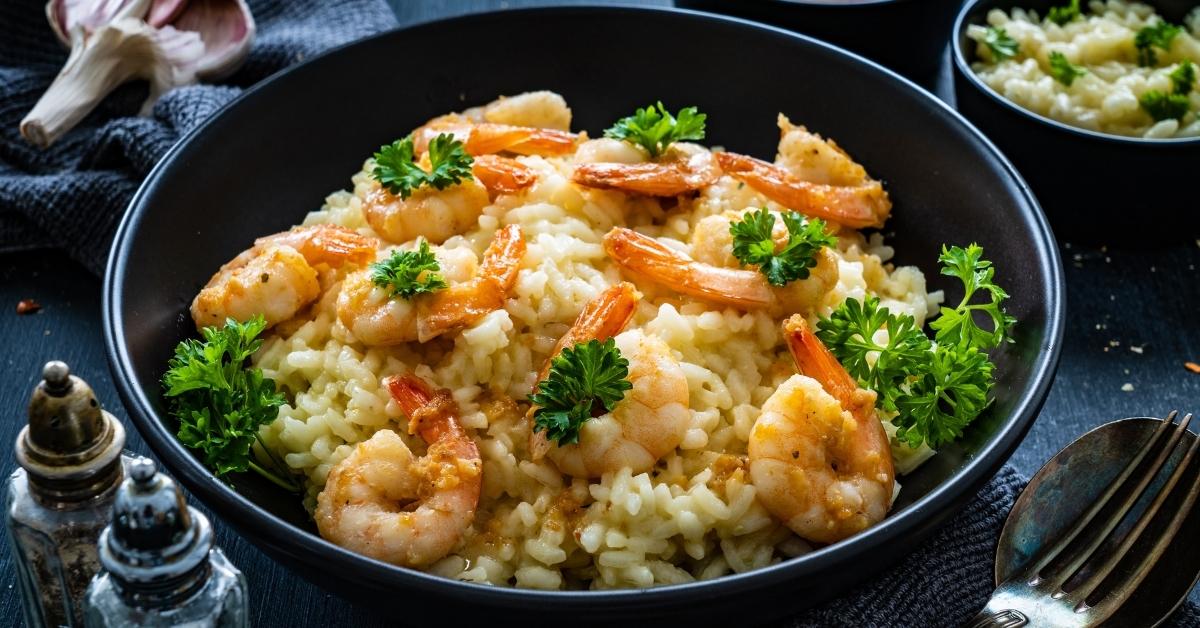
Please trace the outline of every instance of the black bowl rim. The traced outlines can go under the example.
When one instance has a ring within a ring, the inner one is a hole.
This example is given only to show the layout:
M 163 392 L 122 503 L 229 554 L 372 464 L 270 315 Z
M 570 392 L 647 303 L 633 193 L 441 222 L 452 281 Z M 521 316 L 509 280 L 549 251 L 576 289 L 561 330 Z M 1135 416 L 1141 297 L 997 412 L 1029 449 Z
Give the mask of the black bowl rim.
M 981 485 L 996 472 L 1019 443 L 1044 403 L 1060 358 L 1065 322 L 1065 295 L 1062 264 L 1050 226 L 1032 191 L 1006 157 L 973 125 L 945 103 L 911 81 L 863 57 L 812 38 L 748 20 L 695 11 L 665 7 L 609 6 L 541 7 L 508 11 L 530 19 L 551 13 L 574 15 L 581 18 L 600 13 L 661 14 L 698 21 L 722 22 L 769 36 L 788 38 L 856 60 L 881 79 L 892 79 L 915 91 L 959 124 L 995 158 L 1028 202 L 1022 216 L 1033 231 L 1042 272 L 1048 273 L 1046 333 L 1031 369 L 1031 383 L 991 442 L 965 462 L 960 470 L 902 512 L 856 536 L 793 559 L 764 568 L 703 581 L 641 589 L 590 591 L 547 591 L 493 586 L 459 581 L 393 565 L 356 554 L 278 518 L 219 481 L 175 437 L 157 417 L 146 392 L 141 390 L 124 340 L 123 318 L 119 306 L 122 288 L 115 279 L 124 272 L 132 239 L 128 237 L 138 222 L 147 197 L 157 188 L 159 175 L 205 130 L 284 77 L 309 64 L 324 63 L 344 49 L 428 25 L 488 19 L 488 13 L 474 13 L 416 23 L 344 44 L 277 73 L 252 86 L 176 143 L 150 172 L 133 197 L 117 231 L 106 268 L 102 298 L 102 320 L 107 357 L 119 393 L 136 426 L 154 452 L 193 493 L 235 527 L 249 532 L 254 540 L 270 538 L 270 543 L 256 543 L 269 553 L 282 552 L 312 570 L 318 559 L 353 566 L 362 577 L 393 586 L 451 597 L 464 602 L 563 610 L 601 603 L 644 607 L 654 604 L 686 604 L 699 596 L 725 595 L 770 586 L 826 570 L 860 556 L 874 563 L 879 549 L 927 525 L 928 521 L 969 496 L 965 493 Z
M 955 69 L 959 75 L 992 101 L 1030 121 L 1077 137 L 1098 141 L 1141 146 L 1152 146 L 1175 147 L 1182 145 L 1200 144 L 1200 136 L 1183 138 L 1148 138 L 1125 136 L 1100 132 L 1073 126 L 1042 115 L 1027 109 L 1001 95 L 981 80 L 972 69 L 959 44 L 961 38 L 966 36 L 967 17 L 981 3 L 993 0 L 967 0 L 959 11 L 954 23 L 949 44 Z M 1013 0 L 1013 6 L 1020 5 L 1019 1 Z M 1152 4 L 1153 0 L 1141 0 Z

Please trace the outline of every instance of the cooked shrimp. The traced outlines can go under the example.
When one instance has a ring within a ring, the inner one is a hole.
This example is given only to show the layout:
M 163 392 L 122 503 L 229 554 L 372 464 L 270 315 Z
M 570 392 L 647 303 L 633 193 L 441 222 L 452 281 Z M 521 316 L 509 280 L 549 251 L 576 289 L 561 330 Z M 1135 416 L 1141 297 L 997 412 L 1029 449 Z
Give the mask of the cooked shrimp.
M 578 444 L 560 445 L 546 442 L 543 432 L 533 432 L 530 445 L 536 459 L 543 450 L 562 473 L 581 478 L 596 477 L 628 467 L 635 474 L 648 470 L 663 456 L 677 447 L 682 440 L 689 421 L 689 395 L 686 377 L 666 343 L 639 330 L 619 333 L 632 316 L 639 297 L 631 284 L 623 283 L 610 288 L 590 302 L 564 337 L 543 370 L 539 380 L 549 372 L 549 364 L 562 348 L 593 339 L 603 340 L 615 336 L 615 343 L 622 356 L 629 361 L 629 381 L 633 386 L 611 412 L 594 417 L 584 422 L 580 430 Z
M 474 121 L 460 114 L 448 114 L 429 121 L 413 133 L 415 153 L 420 156 L 427 150 L 429 142 L 441 134 L 450 134 L 463 143 L 465 152 L 474 156 L 504 152 L 532 155 L 561 155 L 573 151 L 581 136 L 573 133 L 552 129 Z
M 681 142 L 672 144 L 664 155 L 655 160 L 641 163 L 606 162 L 581 164 L 576 167 L 572 179 L 576 183 L 584 186 L 605 189 L 615 189 L 631 193 L 653 196 L 675 196 L 695 191 L 710 185 L 718 179 L 721 173 L 710 151 L 699 145 Z
M 316 300 L 321 292 L 317 269 L 321 265 L 337 268 L 346 265 L 362 265 L 374 257 L 378 244 L 376 240 L 347 229 L 330 225 L 302 227 L 257 239 L 254 245 L 221 267 L 194 299 L 190 310 L 197 328 L 221 324 L 228 318 L 244 321 L 258 314 L 263 315 L 269 327 L 292 317 L 302 308 Z
M 472 523 L 482 486 L 482 462 L 477 446 L 458 423 L 456 405 L 447 390 L 433 391 L 424 381 L 410 374 L 391 378 L 385 382 L 393 398 L 409 418 L 409 431 L 420 435 L 429 445 L 425 457 L 416 457 L 395 432 L 384 428 L 356 446 L 350 455 L 331 469 L 324 490 L 319 494 L 314 518 L 321 536 L 347 549 L 373 558 L 406 567 L 424 567 L 444 557 L 457 546 Z
M 789 312 L 808 311 L 817 305 L 822 297 L 838 282 L 837 258 L 825 247 L 818 252 L 818 262 L 807 279 L 794 281 L 783 287 L 772 286 L 758 270 L 724 267 L 698 261 L 677 250 L 664 245 L 653 238 L 623 227 L 615 227 L 604 237 L 604 249 L 619 266 L 639 276 L 687 295 L 714 303 L 745 309 L 760 309 Z M 713 253 L 706 253 L 708 259 L 725 259 Z
M 563 131 L 569 131 L 573 113 L 562 96 L 551 91 L 541 90 L 508 97 L 503 96 L 483 107 L 473 108 L 463 112 L 464 116 L 479 122 L 486 122 L 518 126 L 533 127 Z
M 860 389 L 855 381 L 814 334 L 801 316 L 795 315 L 784 323 L 784 334 L 801 374 L 790 377 L 769 397 L 751 431 L 748 446 L 750 474 L 760 502 L 797 534 L 815 542 L 832 543 L 853 535 L 882 520 L 891 506 L 894 482 L 894 467 L 888 439 L 874 409 L 875 393 Z
M 499 230 L 478 264 L 470 250 L 461 248 L 448 250 L 434 247 L 443 278 L 450 286 L 431 294 L 419 295 L 410 300 L 392 298 L 388 291 L 374 284 L 368 268 L 352 274 L 344 280 L 337 302 L 337 317 L 356 339 L 367 345 L 391 345 L 414 341 L 425 342 L 451 330 L 468 326 L 492 311 L 503 307 L 506 296 L 514 283 L 526 248 L 524 237 L 518 225 L 510 225 Z

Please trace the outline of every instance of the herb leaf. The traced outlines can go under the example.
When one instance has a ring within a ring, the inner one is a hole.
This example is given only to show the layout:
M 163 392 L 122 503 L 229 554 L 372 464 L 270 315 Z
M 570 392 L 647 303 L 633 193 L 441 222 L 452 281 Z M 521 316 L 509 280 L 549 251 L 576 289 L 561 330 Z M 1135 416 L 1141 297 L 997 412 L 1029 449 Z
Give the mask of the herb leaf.
M 1069 5 L 1057 7 L 1051 7 L 1048 12 L 1047 18 L 1051 21 L 1061 26 L 1081 17 L 1080 4 L 1080 0 L 1070 0 Z
M 267 325 L 261 314 L 244 323 L 228 318 L 223 328 L 207 327 L 202 330 L 203 340 L 187 339 L 179 343 L 161 382 L 171 412 L 180 422 L 177 438 L 187 447 L 200 450 L 205 463 L 218 477 L 251 469 L 280 486 L 292 491 L 299 491 L 299 486 L 283 464 L 273 459 L 274 470 L 266 470 L 251 459 L 250 450 L 260 427 L 276 419 L 279 407 L 285 403 L 284 395 L 277 392 L 274 381 L 263 377 L 261 369 L 246 367 L 245 363 L 262 344 L 258 337 Z
M 374 155 L 375 165 L 371 175 L 387 190 L 406 199 L 418 188 L 427 185 L 440 190 L 472 177 L 473 158 L 466 153 L 462 143 L 449 134 L 440 134 L 429 143 L 430 172 L 425 172 L 415 161 L 414 146 L 411 136 L 381 147 Z
M 1008 295 L 993 279 L 995 270 L 990 261 L 982 259 L 983 249 L 975 243 L 965 247 L 943 247 L 939 260 L 942 265 L 941 274 L 959 278 L 964 284 L 964 297 L 956 308 L 941 307 L 939 317 L 929 324 L 936 332 L 935 339 L 939 345 L 973 346 L 984 350 L 996 347 L 1005 342 L 1012 342 L 1009 332 L 1016 319 L 1005 313 L 1001 305 Z M 983 311 L 992 321 L 992 330 L 988 331 L 978 326 L 973 317 L 974 311 Z M 977 292 L 983 292 L 988 301 L 972 305 L 971 300 Z
M 963 429 L 987 407 L 994 367 L 986 354 L 973 347 L 939 347 L 928 359 L 927 369 L 920 373 L 910 386 L 909 393 L 899 398 L 897 402 L 899 413 L 892 422 L 898 428 L 897 437 L 911 447 L 917 447 L 924 441 L 935 447 L 961 437 Z
M 985 38 L 984 42 L 991 52 L 996 62 L 1017 56 L 1019 49 L 1019 43 L 1008 35 L 1004 28 L 989 27 L 986 30 Z
M 534 432 L 546 430 L 548 439 L 563 445 L 579 442 L 579 432 L 584 422 L 601 410 L 611 412 L 624 397 L 626 391 L 632 389 L 632 384 L 628 381 L 629 363 L 618 350 L 613 339 L 602 341 L 596 339 L 564 349 L 553 359 L 548 376 L 540 382 L 534 394 L 530 395 L 529 401 L 538 407 L 534 415 Z
M 1186 95 L 1192 91 L 1196 78 L 1196 69 L 1194 64 L 1189 60 L 1184 60 L 1168 75 L 1172 82 L 1173 86 L 1173 93 L 1182 95 Z
M 781 251 L 776 251 L 776 244 L 772 236 L 775 220 L 775 215 L 764 208 L 757 211 L 745 214 L 742 220 L 730 223 L 730 232 L 733 237 L 733 255 L 744 265 L 757 265 L 770 284 L 776 286 L 783 286 L 795 280 L 809 278 L 809 269 L 817 265 L 816 254 L 821 247 L 836 246 L 836 238 L 826 233 L 824 222 L 815 218 L 807 219 L 795 211 L 784 212 L 781 216 L 788 231 L 788 242 Z
M 1139 103 L 1142 109 L 1150 115 L 1156 123 L 1168 119 L 1180 119 L 1188 113 L 1190 106 L 1189 97 L 1185 94 L 1172 93 L 1168 94 L 1158 90 L 1150 90 L 1139 96 Z
M 706 114 L 699 113 L 697 107 L 686 107 L 680 110 L 677 116 L 672 116 L 659 101 L 654 105 L 637 109 L 634 115 L 620 119 L 611 127 L 604 131 L 604 137 L 616 139 L 639 145 L 646 149 L 652 158 L 662 154 L 672 142 L 686 140 L 702 140 L 705 136 L 705 128 Z
M 1156 48 L 1166 51 L 1170 50 L 1172 40 L 1182 32 L 1182 28 L 1161 20 L 1153 24 L 1142 28 L 1136 33 L 1134 43 L 1137 50 L 1139 66 L 1152 66 L 1157 64 L 1158 60 Z
M 447 284 L 439 273 L 440 266 L 435 256 L 431 251 L 427 241 L 421 238 L 417 250 L 393 251 L 388 259 L 370 265 L 372 283 L 381 287 L 390 288 L 390 296 L 408 299 L 423 293 L 427 293 L 446 288 Z
M 1057 81 L 1066 86 L 1069 87 L 1073 84 L 1074 80 L 1086 74 L 1087 70 L 1080 66 L 1075 65 L 1069 62 L 1065 55 L 1060 52 L 1054 51 L 1049 54 L 1050 73 Z

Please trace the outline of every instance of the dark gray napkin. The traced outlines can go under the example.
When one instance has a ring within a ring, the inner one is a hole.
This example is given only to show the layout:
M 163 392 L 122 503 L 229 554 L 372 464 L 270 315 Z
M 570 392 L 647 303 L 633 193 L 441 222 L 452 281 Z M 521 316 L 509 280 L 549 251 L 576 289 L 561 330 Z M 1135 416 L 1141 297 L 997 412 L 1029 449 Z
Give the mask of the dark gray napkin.
M 259 30 L 246 64 L 223 86 L 199 85 L 172 90 L 157 103 L 151 117 L 134 117 L 147 92 L 144 85 L 127 85 L 111 95 L 91 115 L 47 151 L 38 150 L 20 138 L 18 125 L 56 75 L 68 55 L 47 25 L 43 0 L 2 0 L 0 8 L 0 252 L 57 246 L 97 274 L 102 270 L 117 223 L 140 181 L 174 142 L 240 93 L 241 89 L 285 67 L 329 48 L 396 26 L 396 17 L 384 0 L 248 0 Z

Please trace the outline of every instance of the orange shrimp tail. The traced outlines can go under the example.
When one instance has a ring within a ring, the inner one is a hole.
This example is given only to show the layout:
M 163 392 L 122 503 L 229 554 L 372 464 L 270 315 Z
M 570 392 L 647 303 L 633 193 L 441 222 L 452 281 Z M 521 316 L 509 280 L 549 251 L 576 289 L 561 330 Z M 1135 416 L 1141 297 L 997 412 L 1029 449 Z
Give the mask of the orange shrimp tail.
M 594 339 L 603 341 L 617 335 L 623 330 L 635 313 L 637 304 L 641 297 L 633 285 L 627 282 L 622 282 L 607 289 L 588 303 L 567 332 L 558 342 L 539 374 L 538 382 L 543 380 L 548 374 L 552 361 L 564 348 Z
M 502 307 L 508 292 L 512 287 L 518 275 L 520 263 L 526 251 L 526 244 L 520 226 L 510 225 L 498 231 L 493 241 L 485 252 L 476 277 L 469 281 L 453 285 L 428 297 L 419 304 L 421 315 L 418 319 L 418 341 L 424 342 L 448 330 L 466 326 Z
M 532 185 L 537 179 L 536 173 L 530 168 L 513 159 L 489 155 L 478 155 L 474 160 L 472 171 L 476 179 L 486 188 L 493 198 L 499 194 L 514 194 Z
M 833 186 L 803 181 L 782 167 L 748 156 L 735 153 L 721 152 L 716 154 L 717 161 L 725 174 L 745 183 L 777 203 L 806 215 L 830 221 L 851 228 L 882 227 L 891 209 L 890 199 L 878 181 L 870 181 L 859 186 Z
M 290 231 L 257 239 L 255 243 L 259 247 L 274 244 L 280 244 L 293 247 L 311 264 L 324 263 L 336 268 L 348 263 L 355 265 L 362 265 L 374 259 L 378 245 L 377 239 L 362 235 L 350 229 L 333 225 L 325 224 L 294 228 Z
M 767 308 L 776 304 L 776 299 L 765 279 L 757 271 L 721 268 L 699 264 L 682 253 L 663 245 L 653 238 L 623 227 L 614 227 L 605 237 L 603 243 L 606 252 L 622 268 L 686 294 L 713 302 L 751 309 Z
M 409 433 L 419 433 L 423 440 L 430 444 L 444 440 L 448 434 L 462 434 L 462 429 L 456 418 L 457 407 L 448 390 L 436 390 L 423 379 L 413 374 L 404 374 L 385 378 L 384 383 L 392 397 L 409 419 Z
M 784 335 L 799 372 L 816 380 L 847 409 L 857 406 L 860 402 L 856 399 L 859 388 L 857 383 L 824 344 L 812 331 L 806 320 L 801 315 L 793 315 L 783 323 Z
M 591 163 L 578 166 L 571 177 L 574 183 L 589 187 L 603 189 L 618 189 L 623 191 L 651 196 L 669 197 L 684 194 L 694 189 L 682 172 L 671 166 L 655 163 L 624 164 L 616 163 Z
M 471 127 L 470 135 L 465 144 L 466 151 L 472 155 L 483 155 L 506 151 L 520 154 L 559 155 L 571 152 L 579 138 L 577 134 L 557 130 L 490 123 L 480 123 Z
M 527 247 L 521 228 L 517 225 L 509 225 L 500 229 L 487 249 L 485 250 L 479 272 L 481 276 L 494 278 L 505 293 L 511 288 L 516 279 L 520 264 L 525 254 Z

